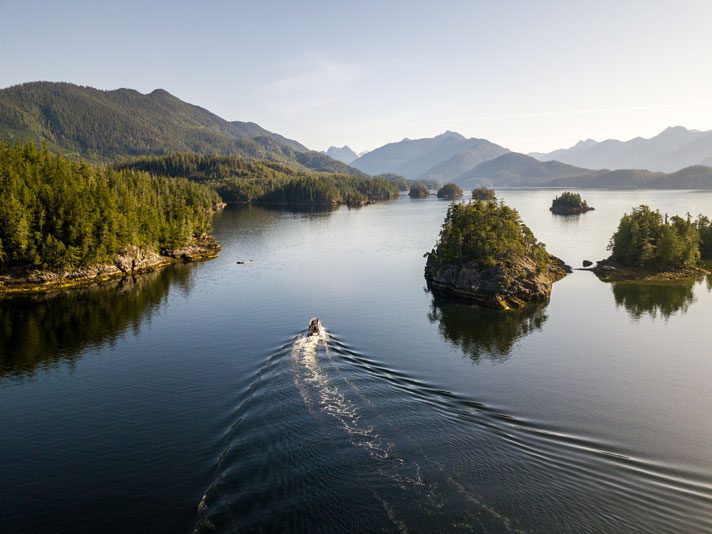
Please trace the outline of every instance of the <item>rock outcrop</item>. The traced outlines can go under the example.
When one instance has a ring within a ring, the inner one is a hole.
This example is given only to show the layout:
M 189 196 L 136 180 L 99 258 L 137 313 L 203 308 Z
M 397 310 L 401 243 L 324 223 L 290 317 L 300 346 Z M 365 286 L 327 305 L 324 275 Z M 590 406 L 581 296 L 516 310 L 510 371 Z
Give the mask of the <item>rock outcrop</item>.
M 19 269 L 0 275 L 0 293 L 31 293 L 104 282 L 113 279 L 131 276 L 159 269 L 177 261 L 184 262 L 201 261 L 217 257 L 222 247 L 212 236 L 204 235 L 192 242 L 176 249 L 162 250 L 160 255 L 152 250 L 129 245 L 115 256 L 112 263 L 93 265 L 74 270 L 56 271 Z
M 546 267 L 542 269 L 530 258 L 522 257 L 490 266 L 474 261 L 460 265 L 454 264 L 439 266 L 429 256 L 425 270 L 425 276 L 429 290 L 437 294 L 475 302 L 481 305 L 500 309 L 521 308 L 532 302 L 547 300 L 550 296 L 553 283 L 563 278 L 571 272 L 571 268 L 558 258 L 550 255 Z
M 627 281 L 662 282 L 689 279 L 698 277 L 701 275 L 708 275 L 712 273 L 704 264 L 683 267 L 673 270 L 656 270 L 619 264 L 611 257 L 606 259 L 597 261 L 595 265 L 580 270 L 592 271 L 602 282 Z

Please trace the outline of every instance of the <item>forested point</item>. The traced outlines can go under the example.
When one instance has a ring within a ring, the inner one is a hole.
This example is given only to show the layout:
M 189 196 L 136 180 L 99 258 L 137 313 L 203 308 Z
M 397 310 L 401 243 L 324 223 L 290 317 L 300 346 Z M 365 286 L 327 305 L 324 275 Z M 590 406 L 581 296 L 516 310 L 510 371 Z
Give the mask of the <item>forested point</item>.
M 436 265 L 461 264 L 476 261 L 485 266 L 490 266 L 511 261 L 518 257 L 530 257 L 540 269 L 544 269 L 549 261 L 549 256 L 544 245 L 537 240 L 531 231 L 521 220 L 517 210 L 506 205 L 502 202 L 476 200 L 465 204 L 452 203 L 449 207 L 436 245 L 429 257 Z
M 322 205 L 349 204 L 362 204 L 370 200 L 385 200 L 397 198 L 399 194 L 398 184 L 390 179 L 382 177 L 350 176 L 345 174 L 308 172 L 281 162 L 249 160 L 236 155 L 227 156 L 182 153 L 171 155 L 139 158 L 118 164 L 115 168 L 123 170 L 130 169 L 145 171 L 153 174 L 180 177 L 211 187 L 227 202 L 236 203 L 300 204 Z
M 413 184 L 410 186 L 409 195 L 412 198 L 427 198 L 430 194 L 428 187 L 423 183 L 418 182 Z
M 701 215 L 694 222 L 689 214 L 686 218 L 675 216 L 669 217 L 651 209 L 645 205 L 641 205 L 622 217 L 618 227 L 611 239 L 609 248 L 612 252 L 611 259 L 619 265 L 657 271 L 680 269 L 696 266 L 702 256 L 710 259 L 712 251 L 712 225 L 707 217 Z
M 478 187 L 472 190 L 472 199 L 477 200 L 496 200 L 496 195 L 494 189 L 487 187 Z
M 132 169 L 117 169 L 73 161 L 30 143 L 11 146 L 0 143 L 0 271 L 14 266 L 49 269 L 76 268 L 109 261 L 125 247 L 131 245 L 157 250 L 178 246 L 210 230 L 212 215 L 220 199 L 209 187 L 186 179 L 152 176 L 148 173 Z
M 454 183 L 448 183 L 441 187 L 437 192 L 437 198 L 451 199 L 462 198 L 463 196 L 463 191 L 460 186 Z

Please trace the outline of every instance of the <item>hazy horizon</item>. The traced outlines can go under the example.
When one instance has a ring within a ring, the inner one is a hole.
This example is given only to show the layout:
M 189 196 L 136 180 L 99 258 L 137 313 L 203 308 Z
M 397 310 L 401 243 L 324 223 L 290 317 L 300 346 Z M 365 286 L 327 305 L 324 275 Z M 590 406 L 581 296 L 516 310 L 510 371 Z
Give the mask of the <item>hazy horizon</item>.
M 426 4 L 361 2 L 336 9 L 324 2 L 245 4 L 214 3 L 197 6 L 183 2 L 144 5 L 131 1 L 116 5 L 0 1 L 0 87 L 38 80 L 63 81 L 109 90 L 127 86 L 146 94 L 158 87 L 229 120 L 250 121 L 319 150 L 348 144 L 357 153 L 406 138 L 432 137 L 450 129 L 468 137 L 484 138 L 519 152 L 544 152 L 571 146 L 583 139 L 652 137 L 670 125 L 699 130 L 712 130 L 712 74 L 704 66 L 711 50 L 704 31 L 712 13 L 712 4 L 702 1 L 670 2 L 602 2 L 588 6 L 549 1 L 532 5 L 513 1 L 495 6 L 480 2 L 452 2 L 447 8 Z

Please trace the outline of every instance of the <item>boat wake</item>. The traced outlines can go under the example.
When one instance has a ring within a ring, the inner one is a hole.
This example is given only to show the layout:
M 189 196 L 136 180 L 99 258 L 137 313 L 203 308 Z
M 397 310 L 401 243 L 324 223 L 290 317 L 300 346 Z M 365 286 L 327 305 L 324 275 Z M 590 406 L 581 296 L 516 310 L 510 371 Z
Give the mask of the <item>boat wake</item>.
M 522 418 L 405 375 L 353 349 L 321 325 L 316 335 L 296 335 L 269 354 L 229 416 L 231 423 L 219 443 L 214 479 L 198 504 L 197 531 L 272 530 L 307 530 L 315 524 L 328 525 L 334 530 L 446 531 L 605 530 L 708 530 L 712 524 L 712 480 L 680 467 L 660 465 L 607 442 Z M 612 513 L 600 515 L 603 506 Z

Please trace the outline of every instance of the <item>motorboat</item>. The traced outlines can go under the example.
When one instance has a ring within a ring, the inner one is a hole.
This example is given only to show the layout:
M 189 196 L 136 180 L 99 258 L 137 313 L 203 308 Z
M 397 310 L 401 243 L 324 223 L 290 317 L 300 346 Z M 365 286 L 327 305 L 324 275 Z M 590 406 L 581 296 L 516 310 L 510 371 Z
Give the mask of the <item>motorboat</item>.
M 310 320 L 308 327 L 308 335 L 311 336 L 315 335 L 319 335 L 321 327 L 320 319 L 315 317 Z

